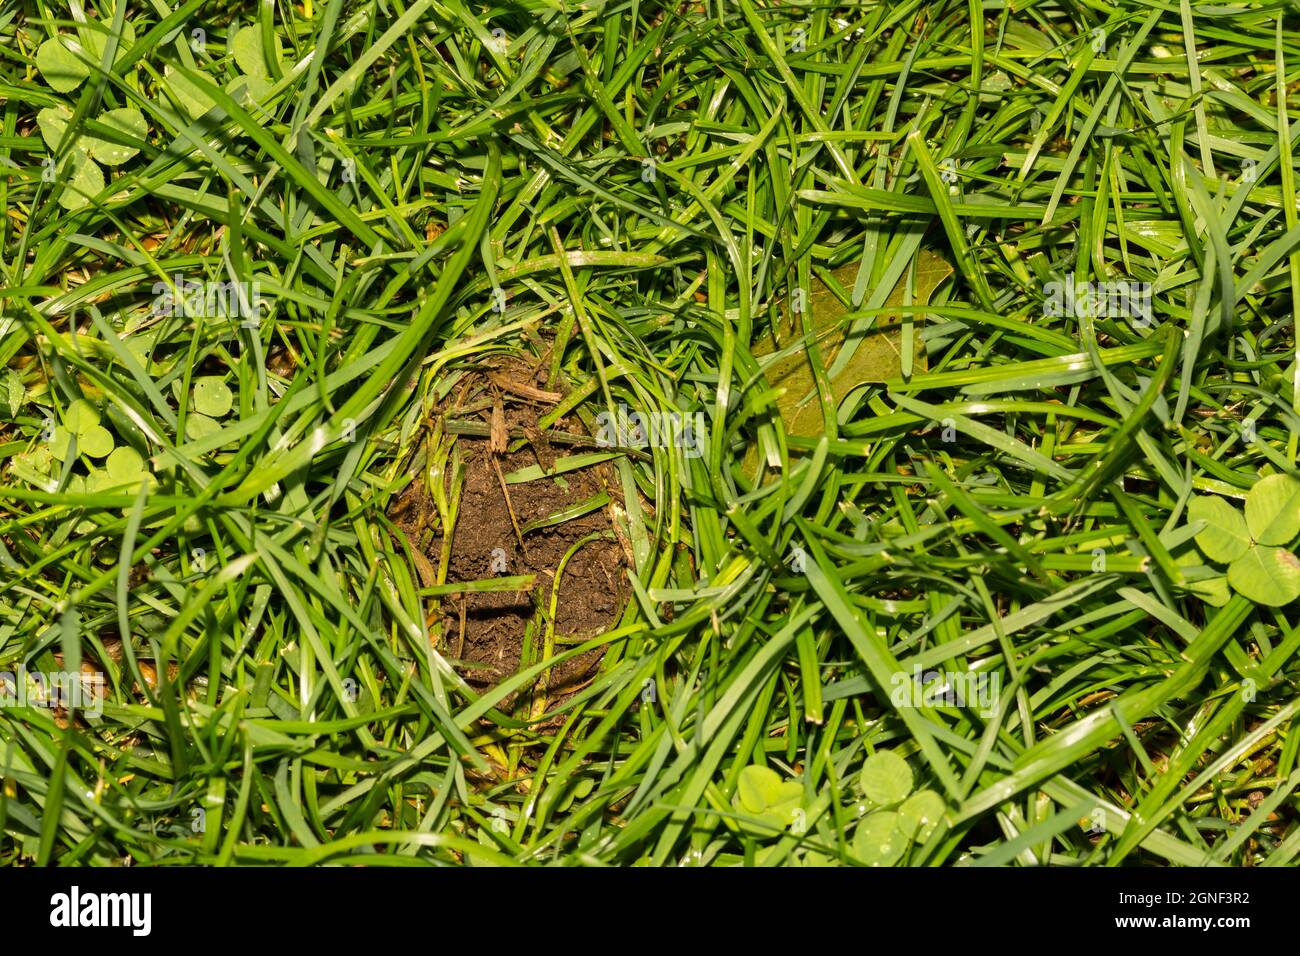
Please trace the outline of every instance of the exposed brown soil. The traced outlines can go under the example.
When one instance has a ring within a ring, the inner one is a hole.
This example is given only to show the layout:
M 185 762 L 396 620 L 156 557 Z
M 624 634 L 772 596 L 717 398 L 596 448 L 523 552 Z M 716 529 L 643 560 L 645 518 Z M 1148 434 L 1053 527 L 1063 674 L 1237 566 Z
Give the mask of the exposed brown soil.
M 527 531 L 528 526 L 607 492 L 612 503 L 620 500 L 612 469 L 602 463 L 502 488 L 502 476 L 534 465 L 550 471 L 558 458 L 591 450 L 551 444 L 539 432 L 538 419 L 553 407 L 554 395 L 546 396 L 545 371 L 516 360 L 494 360 L 492 367 L 474 371 L 453 391 L 441 412 L 446 418 L 481 422 L 490 433 L 495 415 L 497 438 L 460 435 L 457 439 L 464 464 L 464 482 L 445 581 L 459 583 L 511 575 L 536 575 L 532 590 L 457 594 L 442 598 L 439 648 L 471 685 L 483 690 L 542 660 L 547 618 L 559 565 L 579 539 L 598 532 L 603 535 L 582 545 L 563 568 L 555 614 L 555 654 L 565 650 L 564 637 L 594 637 L 615 623 L 628 596 L 625 551 L 615 535 L 608 505 L 550 526 Z M 604 651 L 596 649 L 553 667 L 544 687 L 547 709 L 579 690 L 591 678 Z M 415 545 L 437 511 L 423 489 L 414 481 L 389 512 Z M 443 538 L 436 528 L 424 551 L 431 569 L 438 567 Z M 550 431 L 585 435 L 576 417 L 561 418 Z M 523 703 L 515 693 L 500 704 L 506 710 Z M 503 433 L 529 436 L 502 443 Z

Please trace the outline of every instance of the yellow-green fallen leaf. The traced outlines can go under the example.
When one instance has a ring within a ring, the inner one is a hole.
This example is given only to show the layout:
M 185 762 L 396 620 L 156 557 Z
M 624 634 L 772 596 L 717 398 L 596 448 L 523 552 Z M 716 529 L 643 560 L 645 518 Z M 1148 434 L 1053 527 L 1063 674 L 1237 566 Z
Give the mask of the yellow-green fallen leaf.
M 837 405 L 855 388 L 863 384 L 897 379 L 902 373 L 902 319 L 896 312 L 879 313 L 868 332 L 859 338 L 848 364 L 829 382 L 833 402 Z M 802 346 L 791 354 L 774 361 L 764 372 L 771 387 L 783 391 L 777 402 L 787 434 L 814 438 L 823 433 L 823 416 L 809 353 Z M 828 285 L 814 276 L 806 304 L 822 361 L 828 371 L 846 345 L 850 323 L 841 320 L 851 310 L 835 296 Z M 782 303 L 776 328 L 755 343 L 754 355 L 761 358 L 800 344 L 803 336 L 800 315 L 787 301 Z M 952 273 L 952 265 L 935 253 L 922 249 L 916 257 L 913 305 L 926 305 L 936 288 Z M 852 289 L 859 265 L 855 260 L 830 273 L 841 286 Z M 926 371 L 927 365 L 921 342 L 919 316 L 915 318 L 913 371 Z M 909 278 L 906 272 L 885 302 L 885 307 L 902 306 Z M 752 452 L 746 464 L 757 459 Z

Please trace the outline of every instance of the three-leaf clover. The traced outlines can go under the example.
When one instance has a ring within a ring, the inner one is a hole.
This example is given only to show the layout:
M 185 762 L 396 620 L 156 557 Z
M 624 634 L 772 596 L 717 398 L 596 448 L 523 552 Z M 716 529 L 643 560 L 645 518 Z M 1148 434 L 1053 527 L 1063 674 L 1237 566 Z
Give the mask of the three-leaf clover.
M 115 448 L 108 456 L 103 469 L 92 469 L 87 482 L 88 491 L 105 491 L 112 490 L 120 492 L 124 490 L 135 491 L 148 474 L 144 461 L 134 449 L 126 446 Z
M 192 410 L 186 417 L 186 436 L 192 440 L 197 440 L 209 434 L 219 431 L 221 427 L 217 419 L 226 415 L 233 409 L 233 393 L 220 376 L 203 376 L 194 380 Z
M 38 487 L 53 491 L 59 484 L 52 474 L 56 462 L 66 462 L 74 447 L 78 455 L 101 461 L 100 467 L 89 460 L 87 475 L 74 474 L 69 477 L 67 487 L 73 494 L 134 491 L 144 482 L 156 484 L 149 467 L 138 452 L 127 446 L 118 447 L 111 432 L 101 424 L 101 415 L 96 407 L 84 399 L 77 399 L 70 404 L 62 415 L 63 424 L 49 428 L 48 441 L 39 442 L 28 451 L 15 456 L 11 461 L 11 471 L 17 477 Z
M 115 443 L 112 434 L 100 424 L 100 414 L 91 404 L 79 398 L 70 405 L 64 416 L 64 425 L 54 429 L 50 442 L 50 452 L 56 460 L 65 461 L 71 450 L 74 435 L 77 451 L 89 457 L 99 459 L 107 456 L 113 451 Z
M 893 751 L 877 751 L 864 762 L 859 781 L 863 793 L 877 809 L 867 814 L 858 825 L 853 840 L 854 853 L 862 863 L 872 866 L 891 866 L 900 859 L 912 843 L 924 843 L 933 834 L 945 812 L 944 799 L 935 791 L 927 789 L 912 793 L 914 782 L 912 770 L 906 760 Z
M 108 35 L 87 23 L 79 29 L 76 37 L 60 34 L 48 38 L 37 50 L 36 65 L 48 84 L 59 93 L 69 93 L 76 89 L 90 76 L 91 68 L 87 61 L 98 65 L 102 60 L 107 45 Z M 124 22 L 116 53 L 121 56 L 135 44 L 135 33 L 129 22 Z
M 1300 532 L 1300 480 L 1288 474 L 1274 474 L 1259 480 L 1247 493 L 1244 514 L 1220 497 L 1196 496 L 1189 505 L 1189 520 L 1204 522 L 1204 526 L 1195 536 L 1196 543 L 1209 559 L 1227 566 L 1227 582 L 1237 593 L 1259 604 L 1276 607 L 1288 604 L 1300 596 L 1300 559 L 1285 548 Z
M 740 826 L 755 835 L 770 837 L 791 824 L 802 801 L 803 787 L 798 781 L 782 779 L 777 772 L 766 766 L 752 765 L 741 770 L 736 793 L 733 797 L 733 806 L 742 816 L 756 819 L 756 823 L 741 819 Z
M 231 39 L 231 52 L 237 64 L 243 72 L 243 76 L 235 81 L 236 84 L 242 83 L 253 101 L 259 102 L 267 96 L 274 85 L 267 66 L 261 28 L 253 26 L 247 26 L 238 31 Z
M 136 146 L 81 134 L 71 144 L 66 160 L 70 173 L 69 183 L 59 196 L 59 204 L 72 211 L 86 205 L 105 188 L 105 176 L 99 164 L 110 167 L 123 165 L 139 152 Z M 107 42 L 107 36 L 87 26 L 76 37 L 60 34 L 50 37 L 37 49 L 36 67 L 51 88 L 60 93 L 72 93 L 91 75 L 89 63 L 100 64 Z M 142 113 L 133 106 L 107 110 L 97 121 L 127 141 L 144 141 L 148 132 L 148 125 Z M 37 115 L 37 123 L 44 141 L 53 153 L 64 144 L 65 134 L 74 113 L 65 104 L 43 108 Z M 116 48 L 122 54 L 134 44 L 134 31 L 125 22 Z
M 236 64 L 242 73 L 226 84 L 225 90 L 237 99 L 243 99 L 246 104 L 259 103 L 267 97 L 274 85 L 267 66 L 260 27 L 246 26 L 238 31 L 230 38 L 229 49 Z M 167 66 L 165 77 L 168 88 L 191 119 L 199 119 L 216 106 L 215 101 L 196 81 L 179 71 Z M 201 71 L 196 71 L 205 81 L 213 82 L 212 78 Z

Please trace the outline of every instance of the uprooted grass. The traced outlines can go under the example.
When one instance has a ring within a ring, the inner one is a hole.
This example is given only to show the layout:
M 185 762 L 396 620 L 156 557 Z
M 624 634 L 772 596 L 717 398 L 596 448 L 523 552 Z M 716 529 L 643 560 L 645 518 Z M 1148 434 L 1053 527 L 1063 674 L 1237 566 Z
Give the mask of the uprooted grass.
M 1192 492 L 1241 496 L 1260 473 L 1293 468 L 1297 456 L 1294 307 L 1300 272 L 1293 158 L 1295 17 L 1284 5 L 869 3 L 847 7 L 518 2 L 482 14 L 455 2 L 413 0 L 398 17 L 381 4 L 151 6 L 98 2 L 80 27 L 111 38 L 79 89 L 59 93 L 32 67 L 39 44 L 76 18 L 57 5 L 31 5 L 0 21 L 4 87 L 0 432 L 0 661 L 46 671 L 100 660 L 112 686 L 101 716 L 16 707 L 0 711 L 0 829 L 7 861 L 75 863 L 857 862 L 858 770 L 871 751 L 894 748 L 946 802 L 945 819 L 901 858 L 908 863 L 1288 864 L 1298 853 L 1295 610 L 1206 603 L 1188 587 L 1206 566 L 1186 545 Z M 561 400 L 536 420 L 542 432 L 619 407 L 707 417 L 700 456 L 672 444 L 610 457 L 610 530 L 630 551 L 629 598 L 609 627 L 483 682 L 449 653 L 446 596 L 464 587 L 388 517 L 401 492 L 422 481 L 431 535 L 457 506 L 455 426 L 443 414 L 459 371 L 505 350 L 535 357 Z M 821 374 L 822 435 L 787 437 L 755 352 L 789 292 L 856 262 L 846 320 L 865 329 L 926 249 L 951 262 L 956 276 L 925 307 L 898 306 L 905 355 L 921 340 L 928 363 L 838 396 Z M 1044 285 L 1069 279 L 1152 283 L 1154 322 L 1043 313 Z M 737 781 L 759 763 L 802 787 L 799 825 L 771 832 L 738 825 Z M 158 309 L 176 276 L 258 293 L 260 315 Z M 984 675 L 987 707 L 899 700 L 897 677 L 929 672 Z M 69 193 L 80 135 L 138 149 L 84 205 Z M 267 77 L 253 94 L 231 42 L 237 15 L 254 26 Z M 571 695 L 537 697 L 543 674 L 584 655 L 600 665 Z M 35 116 L 62 103 L 71 115 L 61 141 L 44 143 Z M 147 119 L 145 139 L 100 120 L 127 105 Z

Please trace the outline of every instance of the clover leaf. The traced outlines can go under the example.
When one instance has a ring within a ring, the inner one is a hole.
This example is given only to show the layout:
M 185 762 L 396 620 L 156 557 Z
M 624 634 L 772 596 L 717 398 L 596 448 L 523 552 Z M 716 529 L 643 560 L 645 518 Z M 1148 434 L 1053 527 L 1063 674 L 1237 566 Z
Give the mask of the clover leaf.
M 568 791 L 557 807 L 557 812 L 565 812 L 577 800 L 583 799 L 589 795 L 595 787 L 596 780 L 591 777 L 583 777 L 578 780 Z
M 194 409 L 203 415 L 213 419 L 222 417 L 231 411 L 233 404 L 233 396 L 230 389 L 219 376 L 204 376 L 195 380 L 193 391 L 194 399 Z
M 225 85 L 225 91 L 246 104 L 259 103 L 265 99 L 273 88 L 263 47 L 261 29 L 255 26 L 247 26 L 237 31 L 230 39 L 228 46 L 236 65 L 242 72 Z M 169 66 L 164 73 L 167 87 L 189 117 L 196 120 L 204 116 L 216 106 L 216 101 L 191 77 Z M 217 83 L 212 77 L 202 71 L 193 72 L 209 83 Z
M 186 75 L 169 66 L 164 70 L 167 87 L 191 119 L 199 119 L 216 106 L 215 102 L 202 88 Z
M 1227 580 L 1234 590 L 1253 601 L 1266 606 L 1279 607 L 1290 603 L 1300 596 L 1300 558 L 1282 548 L 1255 545 L 1228 567 Z
M 1231 593 L 1227 576 L 1222 573 L 1199 581 L 1188 581 L 1187 589 L 1211 606 L 1220 607 L 1228 603 L 1231 597 Z
M 1254 541 L 1259 545 L 1285 546 L 1300 533 L 1300 480 L 1288 474 L 1275 474 L 1261 479 L 1250 490 L 1245 501 L 1245 522 Z
M 221 430 L 220 423 L 209 417 L 197 412 L 192 412 L 186 416 L 185 432 L 188 439 L 196 441 Z
M 64 425 L 75 433 L 79 433 L 99 424 L 101 420 L 98 410 L 91 404 L 83 399 L 77 399 L 70 404 L 64 416 Z
M 910 838 L 921 843 L 927 840 L 936 828 L 945 811 L 945 804 L 943 798 L 933 790 L 926 789 L 918 792 L 907 798 L 898 809 L 897 827 Z
M 88 49 L 92 61 L 97 64 L 102 62 L 109 38 L 106 25 L 101 23 L 99 28 L 91 24 L 81 27 L 79 31 L 84 47 Z M 135 45 L 136 35 L 130 21 L 124 20 L 119 40 L 115 52 L 115 61 L 123 56 Z
M 72 142 L 63 166 L 70 174 L 67 186 L 59 195 L 59 204 L 70 210 L 81 209 L 105 189 L 105 177 L 97 162 L 110 167 L 124 164 L 140 152 L 137 147 L 81 134 Z M 63 94 L 74 92 L 91 74 L 89 63 L 99 64 L 109 41 L 105 34 L 87 26 L 80 30 L 80 39 L 65 35 L 53 36 L 40 45 L 36 57 L 37 69 L 52 89 Z M 144 141 L 149 127 L 143 114 L 132 106 L 106 111 L 97 121 L 126 139 Z M 73 112 L 62 104 L 41 109 L 37 115 L 37 123 L 43 139 L 51 151 L 57 150 L 63 142 Z M 117 47 L 119 53 L 125 52 L 135 43 L 134 30 L 124 23 Z
M 736 792 L 733 798 L 733 806 L 740 814 L 757 819 L 761 826 L 756 826 L 741 820 L 742 827 L 760 836 L 774 836 L 776 831 L 791 825 L 803 797 L 803 787 L 798 781 L 782 779 L 777 772 L 765 766 L 751 765 L 741 771 Z
M 77 435 L 78 444 L 84 454 L 93 458 L 103 458 L 109 455 L 114 448 L 114 441 L 110 432 L 102 426 L 97 425 Z
M 84 51 L 78 40 L 59 35 L 48 39 L 37 49 L 36 60 L 37 69 L 53 89 L 60 93 L 70 93 L 82 84 L 90 75 L 90 71 L 80 54 Z
M 124 492 L 135 492 L 146 480 L 153 484 L 153 478 L 141 456 L 132 448 L 124 446 L 115 449 L 108 455 L 103 468 L 91 468 L 85 482 L 86 489 L 92 492 L 114 492 L 120 494 Z
M 91 160 L 90 156 L 79 148 L 74 148 L 69 160 L 71 171 L 68 187 L 59 195 L 59 203 L 65 208 L 74 211 L 90 203 L 92 199 L 103 191 L 106 184 L 104 175 L 99 166 Z
M 1212 604 L 1226 603 L 1226 585 L 1255 603 L 1273 607 L 1285 606 L 1300 597 L 1300 559 L 1284 548 L 1300 533 L 1300 480 L 1289 474 L 1276 474 L 1261 478 L 1250 490 L 1245 499 L 1244 515 L 1221 498 L 1204 496 L 1193 499 L 1188 508 L 1189 519 L 1203 524 L 1195 537 L 1196 544 L 1210 560 L 1227 565 L 1226 580 L 1216 577 L 1204 578 L 1189 588 Z
M 51 454 L 59 461 L 65 461 L 70 453 L 73 435 L 75 437 L 77 451 L 92 458 L 104 458 L 114 449 L 114 441 L 110 432 L 100 424 L 100 415 L 94 407 L 84 400 L 78 399 L 70 405 L 64 416 L 64 425 L 54 429 L 49 445 Z
M 38 48 L 35 60 L 38 71 L 50 86 L 59 93 L 71 93 L 91 76 L 91 64 L 98 65 L 102 62 L 109 38 L 102 24 L 94 24 L 87 22 L 79 26 L 76 37 L 64 34 L 57 34 L 48 38 Z M 129 21 L 124 21 L 116 50 L 116 56 L 120 57 L 133 47 L 136 39 L 134 30 Z
M 891 866 L 904 854 L 910 841 L 905 831 L 899 825 L 899 814 L 894 811 L 880 811 L 867 816 L 858 824 L 853 841 L 854 852 L 860 861 L 870 866 Z
M 1196 497 L 1189 503 L 1189 519 L 1206 521 L 1206 527 L 1195 536 L 1196 543 L 1208 557 L 1217 562 L 1229 563 L 1240 557 L 1248 550 L 1252 543 L 1246 522 L 1238 510 L 1219 497 Z
M 274 85 L 268 69 L 261 29 L 255 26 L 246 26 L 235 33 L 230 42 L 230 52 L 243 74 L 227 87 L 228 91 L 236 92 L 241 84 L 251 99 L 256 102 L 264 100 L 270 92 Z
M 133 490 L 138 487 L 147 473 L 141 456 L 132 448 L 124 446 L 115 449 L 107 458 L 105 464 L 105 472 L 114 485 L 118 487 L 125 486 Z
M 142 113 L 136 109 L 127 107 L 108 111 L 99 118 L 99 122 L 128 138 L 143 141 L 148 133 L 147 123 Z M 109 166 L 122 165 L 139 153 L 138 148 L 95 138 L 88 137 L 90 155 L 99 162 Z
M 858 824 L 853 841 L 854 853 L 862 863 L 872 866 L 890 866 L 899 860 L 912 843 L 924 843 L 937 829 L 947 808 L 944 799 L 933 790 L 927 789 L 912 793 L 914 778 L 910 766 L 905 759 L 894 751 L 879 751 L 866 758 L 860 777 L 860 785 L 865 795 L 877 808 L 866 813 Z
M 895 804 L 905 799 L 912 790 L 913 782 L 912 771 L 906 760 L 892 751 L 878 751 L 866 759 L 860 777 L 860 784 L 865 795 L 875 804 L 882 806 Z
M 246 26 L 235 33 L 231 40 L 230 49 L 234 59 L 244 74 L 251 76 L 268 76 L 268 70 L 264 57 L 261 30 L 254 26 Z

